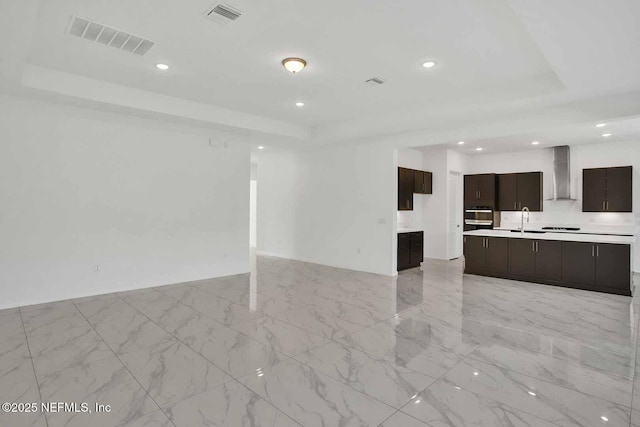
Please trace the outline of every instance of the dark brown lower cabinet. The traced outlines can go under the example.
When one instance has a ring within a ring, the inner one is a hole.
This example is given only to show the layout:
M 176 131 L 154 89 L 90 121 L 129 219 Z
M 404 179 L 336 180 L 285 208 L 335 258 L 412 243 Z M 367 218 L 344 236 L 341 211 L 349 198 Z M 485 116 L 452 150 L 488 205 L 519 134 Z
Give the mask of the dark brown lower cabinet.
M 488 237 L 486 243 L 487 260 L 486 263 L 487 271 L 500 275 L 508 273 L 508 239 L 504 238 L 500 238 Z
M 595 274 L 596 270 L 595 255 L 595 244 L 587 242 L 563 242 L 563 281 L 572 283 L 592 285 L 595 284 Z
M 534 277 L 536 270 L 536 254 L 535 250 L 536 241 L 528 239 L 510 239 L 509 244 L 509 271 L 513 276 L 530 277 Z
M 484 271 L 486 264 L 485 237 L 471 236 L 464 236 L 464 244 L 465 270 L 472 271 Z
M 509 244 L 509 272 L 510 276 L 519 278 L 528 279 L 532 278 L 553 281 L 562 281 L 562 242 L 558 241 L 523 239 L 510 239 Z
M 574 242 L 563 242 L 564 262 L 564 280 L 571 283 L 589 285 L 589 289 L 630 295 L 629 291 L 631 278 L 630 245 Z
M 554 281 L 562 281 L 562 241 L 542 240 L 536 240 L 536 258 L 535 277 L 540 279 Z
M 465 267 L 465 271 L 494 273 L 499 275 L 508 273 L 508 239 L 502 238 L 487 237 L 465 236 L 464 241 Z
M 630 249 L 629 245 L 612 244 L 596 244 L 596 274 L 595 279 L 596 285 L 605 288 L 624 289 L 628 289 L 631 277 L 630 253 Z
M 423 260 L 423 251 L 424 241 L 423 232 L 410 232 L 408 233 L 399 233 L 398 236 L 397 261 L 397 269 L 398 271 L 419 266 Z
M 631 279 L 630 246 L 625 244 L 613 244 L 513 238 L 498 238 L 475 236 L 465 236 L 465 273 L 476 274 L 514 279 L 625 295 L 630 295 Z

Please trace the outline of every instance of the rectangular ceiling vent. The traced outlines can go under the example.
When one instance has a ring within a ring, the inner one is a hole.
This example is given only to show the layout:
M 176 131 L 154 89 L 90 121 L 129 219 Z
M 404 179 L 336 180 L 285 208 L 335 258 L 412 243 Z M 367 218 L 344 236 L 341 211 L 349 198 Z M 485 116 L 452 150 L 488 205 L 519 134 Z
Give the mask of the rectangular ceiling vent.
M 227 4 L 220 3 L 209 9 L 203 14 L 208 18 L 218 23 L 225 24 L 236 20 L 242 16 L 242 12 L 239 10 Z
M 379 77 L 375 77 L 365 81 L 365 83 L 370 84 L 368 85 L 376 86 L 380 85 L 385 84 L 385 80 Z
M 132 34 L 127 32 L 110 27 L 88 19 L 73 16 L 67 32 L 68 34 L 79 37 L 88 41 L 95 42 L 141 56 L 145 55 L 155 44 L 153 41 Z

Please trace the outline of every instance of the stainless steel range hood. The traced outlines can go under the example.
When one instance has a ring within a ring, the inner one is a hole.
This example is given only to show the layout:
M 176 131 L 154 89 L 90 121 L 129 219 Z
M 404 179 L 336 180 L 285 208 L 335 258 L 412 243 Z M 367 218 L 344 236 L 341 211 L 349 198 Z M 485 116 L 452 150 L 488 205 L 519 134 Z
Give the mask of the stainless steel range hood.
M 554 193 L 553 198 L 547 200 L 576 200 L 571 198 L 570 173 L 570 146 L 557 146 L 553 148 L 553 177 Z

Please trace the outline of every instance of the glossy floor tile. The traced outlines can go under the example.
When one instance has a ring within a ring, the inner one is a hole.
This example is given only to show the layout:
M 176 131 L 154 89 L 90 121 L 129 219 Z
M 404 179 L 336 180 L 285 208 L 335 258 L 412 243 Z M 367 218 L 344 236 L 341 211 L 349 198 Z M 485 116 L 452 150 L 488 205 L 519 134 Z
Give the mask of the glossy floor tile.
M 386 427 L 463 426 L 609 426 L 640 427 L 640 357 L 637 346 L 640 299 L 462 274 L 462 261 L 426 260 L 422 267 L 389 277 L 276 258 L 256 257 L 252 273 L 17 308 L 0 311 L 0 399 L 4 402 L 70 402 L 111 405 L 111 412 L 0 413 L 0 426 L 33 426 L 185 427 L 192 426 L 381 426 Z

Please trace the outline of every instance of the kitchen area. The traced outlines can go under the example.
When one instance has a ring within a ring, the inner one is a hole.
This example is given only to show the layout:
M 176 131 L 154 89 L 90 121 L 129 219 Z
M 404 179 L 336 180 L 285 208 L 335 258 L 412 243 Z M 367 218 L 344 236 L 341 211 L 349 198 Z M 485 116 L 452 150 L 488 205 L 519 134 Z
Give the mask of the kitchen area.
M 634 259 L 638 256 L 634 252 L 637 230 L 637 217 L 633 212 L 635 170 L 631 158 L 628 164 L 621 160 L 603 159 L 601 166 L 597 162 L 598 147 L 577 147 L 576 164 L 571 165 L 572 151 L 571 146 L 556 146 L 528 152 L 526 156 L 516 153 L 501 153 L 475 157 L 467 155 L 459 170 L 463 171 L 461 192 L 444 185 L 447 202 L 434 205 L 428 211 L 428 202 L 423 202 L 422 223 L 417 227 L 407 227 L 401 212 L 411 206 L 407 202 L 407 191 L 399 188 L 398 211 L 398 270 L 416 267 L 418 240 L 436 236 L 429 220 L 441 221 L 436 227 L 448 235 L 439 242 L 449 242 L 457 238 L 456 228 L 462 226 L 461 239 L 464 258 L 464 273 L 630 296 L 633 291 Z M 426 198 L 436 195 L 439 181 L 445 179 L 444 173 L 432 173 L 429 181 L 434 190 Z M 456 206 L 450 199 L 458 199 L 460 220 L 451 210 Z M 449 251 L 440 259 L 452 259 Z M 447 147 L 445 153 L 459 155 Z M 425 251 L 424 258 L 433 257 Z M 403 181 L 399 171 L 399 184 Z M 448 166 L 445 173 L 452 172 Z M 408 172 L 403 172 L 405 181 Z

